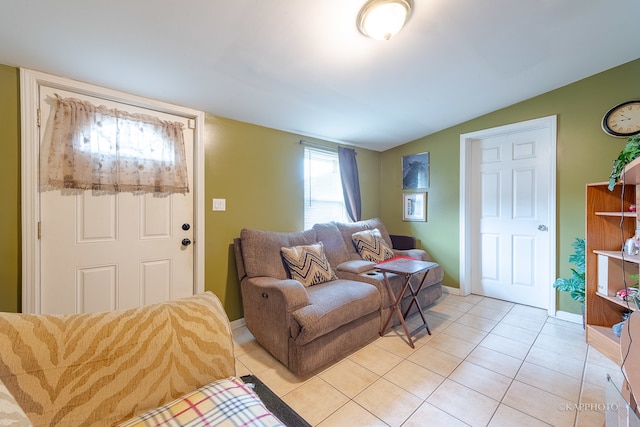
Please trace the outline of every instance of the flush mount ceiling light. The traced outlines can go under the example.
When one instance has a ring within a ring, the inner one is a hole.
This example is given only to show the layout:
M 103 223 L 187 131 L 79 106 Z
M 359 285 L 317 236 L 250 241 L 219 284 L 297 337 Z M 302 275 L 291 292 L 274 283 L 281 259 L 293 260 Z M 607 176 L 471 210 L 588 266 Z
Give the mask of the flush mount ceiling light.
M 365 35 L 378 40 L 388 40 L 401 30 L 411 13 L 411 0 L 369 0 L 361 9 L 357 19 L 358 29 Z

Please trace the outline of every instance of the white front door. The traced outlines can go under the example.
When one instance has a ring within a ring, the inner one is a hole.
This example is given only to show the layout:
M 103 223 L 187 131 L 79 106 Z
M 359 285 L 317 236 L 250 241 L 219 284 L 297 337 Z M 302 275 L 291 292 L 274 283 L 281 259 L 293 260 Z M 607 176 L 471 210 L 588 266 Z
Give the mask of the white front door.
M 467 170 L 469 174 L 469 196 L 468 231 L 470 274 L 469 280 L 471 293 L 548 309 L 552 290 L 552 257 L 555 253 L 554 224 L 555 204 L 551 202 L 554 197 L 555 144 L 551 134 L 555 133 L 544 120 L 541 125 L 526 124 L 520 127 L 514 126 L 489 130 L 468 139 L 470 158 Z
M 131 193 L 97 194 L 91 191 L 65 191 L 57 190 L 40 192 L 40 312 L 47 314 L 71 314 L 129 308 L 186 296 L 194 294 L 194 256 L 192 243 L 194 239 L 193 164 L 194 130 L 190 128 L 187 118 L 168 114 L 45 86 L 40 86 L 39 96 L 41 115 L 40 147 L 47 135 L 55 96 L 81 98 L 93 103 L 134 113 L 152 114 L 165 120 L 184 122 L 184 134 L 190 189 L 190 193 L 159 197 L 151 194 L 135 195 Z

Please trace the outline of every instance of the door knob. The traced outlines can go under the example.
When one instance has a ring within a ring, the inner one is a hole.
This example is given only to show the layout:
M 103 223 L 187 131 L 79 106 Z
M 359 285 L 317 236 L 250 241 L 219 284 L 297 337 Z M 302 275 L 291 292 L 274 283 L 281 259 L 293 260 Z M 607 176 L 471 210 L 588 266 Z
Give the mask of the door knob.
M 182 245 L 184 246 L 188 246 L 192 243 L 190 239 L 186 238 L 184 238 L 181 242 Z
M 182 228 L 185 232 L 186 231 L 190 229 L 190 224 L 186 223 L 185 222 L 182 226 Z
M 548 229 L 549 228 L 545 225 L 542 224 L 538 226 L 538 230 L 543 231 L 547 231 Z

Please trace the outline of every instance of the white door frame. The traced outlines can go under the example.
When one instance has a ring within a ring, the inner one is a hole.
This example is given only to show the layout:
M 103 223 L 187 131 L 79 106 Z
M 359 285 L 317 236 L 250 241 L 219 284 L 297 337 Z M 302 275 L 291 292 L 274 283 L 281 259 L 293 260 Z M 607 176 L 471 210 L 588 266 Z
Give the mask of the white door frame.
M 475 141 L 504 134 L 542 128 L 547 128 L 551 139 L 550 154 L 549 200 L 549 209 L 550 215 L 548 227 L 550 235 L 548 252 L 549 260 L 549 294 L 548 315 L 555 316 L 556 310 L 556 292 L 551 291 L 551 285 L 555 281 L 556 269 L 556 158 L 557 132 L 557 117 L 556 115 L 541 118 L 468 133 L 460 135 L 460 262 L 459 266 L 460 288 L 460 295 L 468 295 L 471 291 L 471 253 L 473 249 L 469 243 L 471 230 L 472 211 L 477 211 L 476 207 L 471 206 L 471 146 Z
M 193 181 L 192 186 L 194 205 L 194 293 L 204 292 L 204 112 L 177 106 L 52 75 L 22 68 L 20 72 L 21 115 L 21 159 L 22 259 L 22 313 L 40 313 L 40 244 L 38 229 L 40 206 L 38 183 L 39 169 L 39 156 L 38 119 L 37 115 L 39 86 L 44 85 L 63 89 L 91 96 L 95 96 L 185 117 L 195 122 L 195 144 L 193 154 Z

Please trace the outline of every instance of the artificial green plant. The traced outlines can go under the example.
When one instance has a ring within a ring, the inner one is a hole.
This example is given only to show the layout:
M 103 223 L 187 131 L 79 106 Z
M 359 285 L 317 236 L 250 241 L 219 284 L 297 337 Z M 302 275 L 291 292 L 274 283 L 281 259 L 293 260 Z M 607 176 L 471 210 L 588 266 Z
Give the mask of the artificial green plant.
M 553 287 L 560 291 L 569 293 L 570 297 L 576 301 L 584 304 L 585 300 L 585 273 L 586 269 L 585 254 L 585 240 L 582 238 L 576 238 L 572 245 L 574 253 L 569 256 L 569 262 L 575 265 L 575 268 L 571 268 L 572 273 L 571 277 L 565 278 L 559 278 L 554 282 Z
M 618 179 L 620 179 L 626 165 L 628 164 L 640 156 L 640 134 L 636 134 L 636 135 L 629 137 L 627 143 L 619 155 L 613 162 L 612 170 L 610 175 L 608 189 L 612 191 Z

